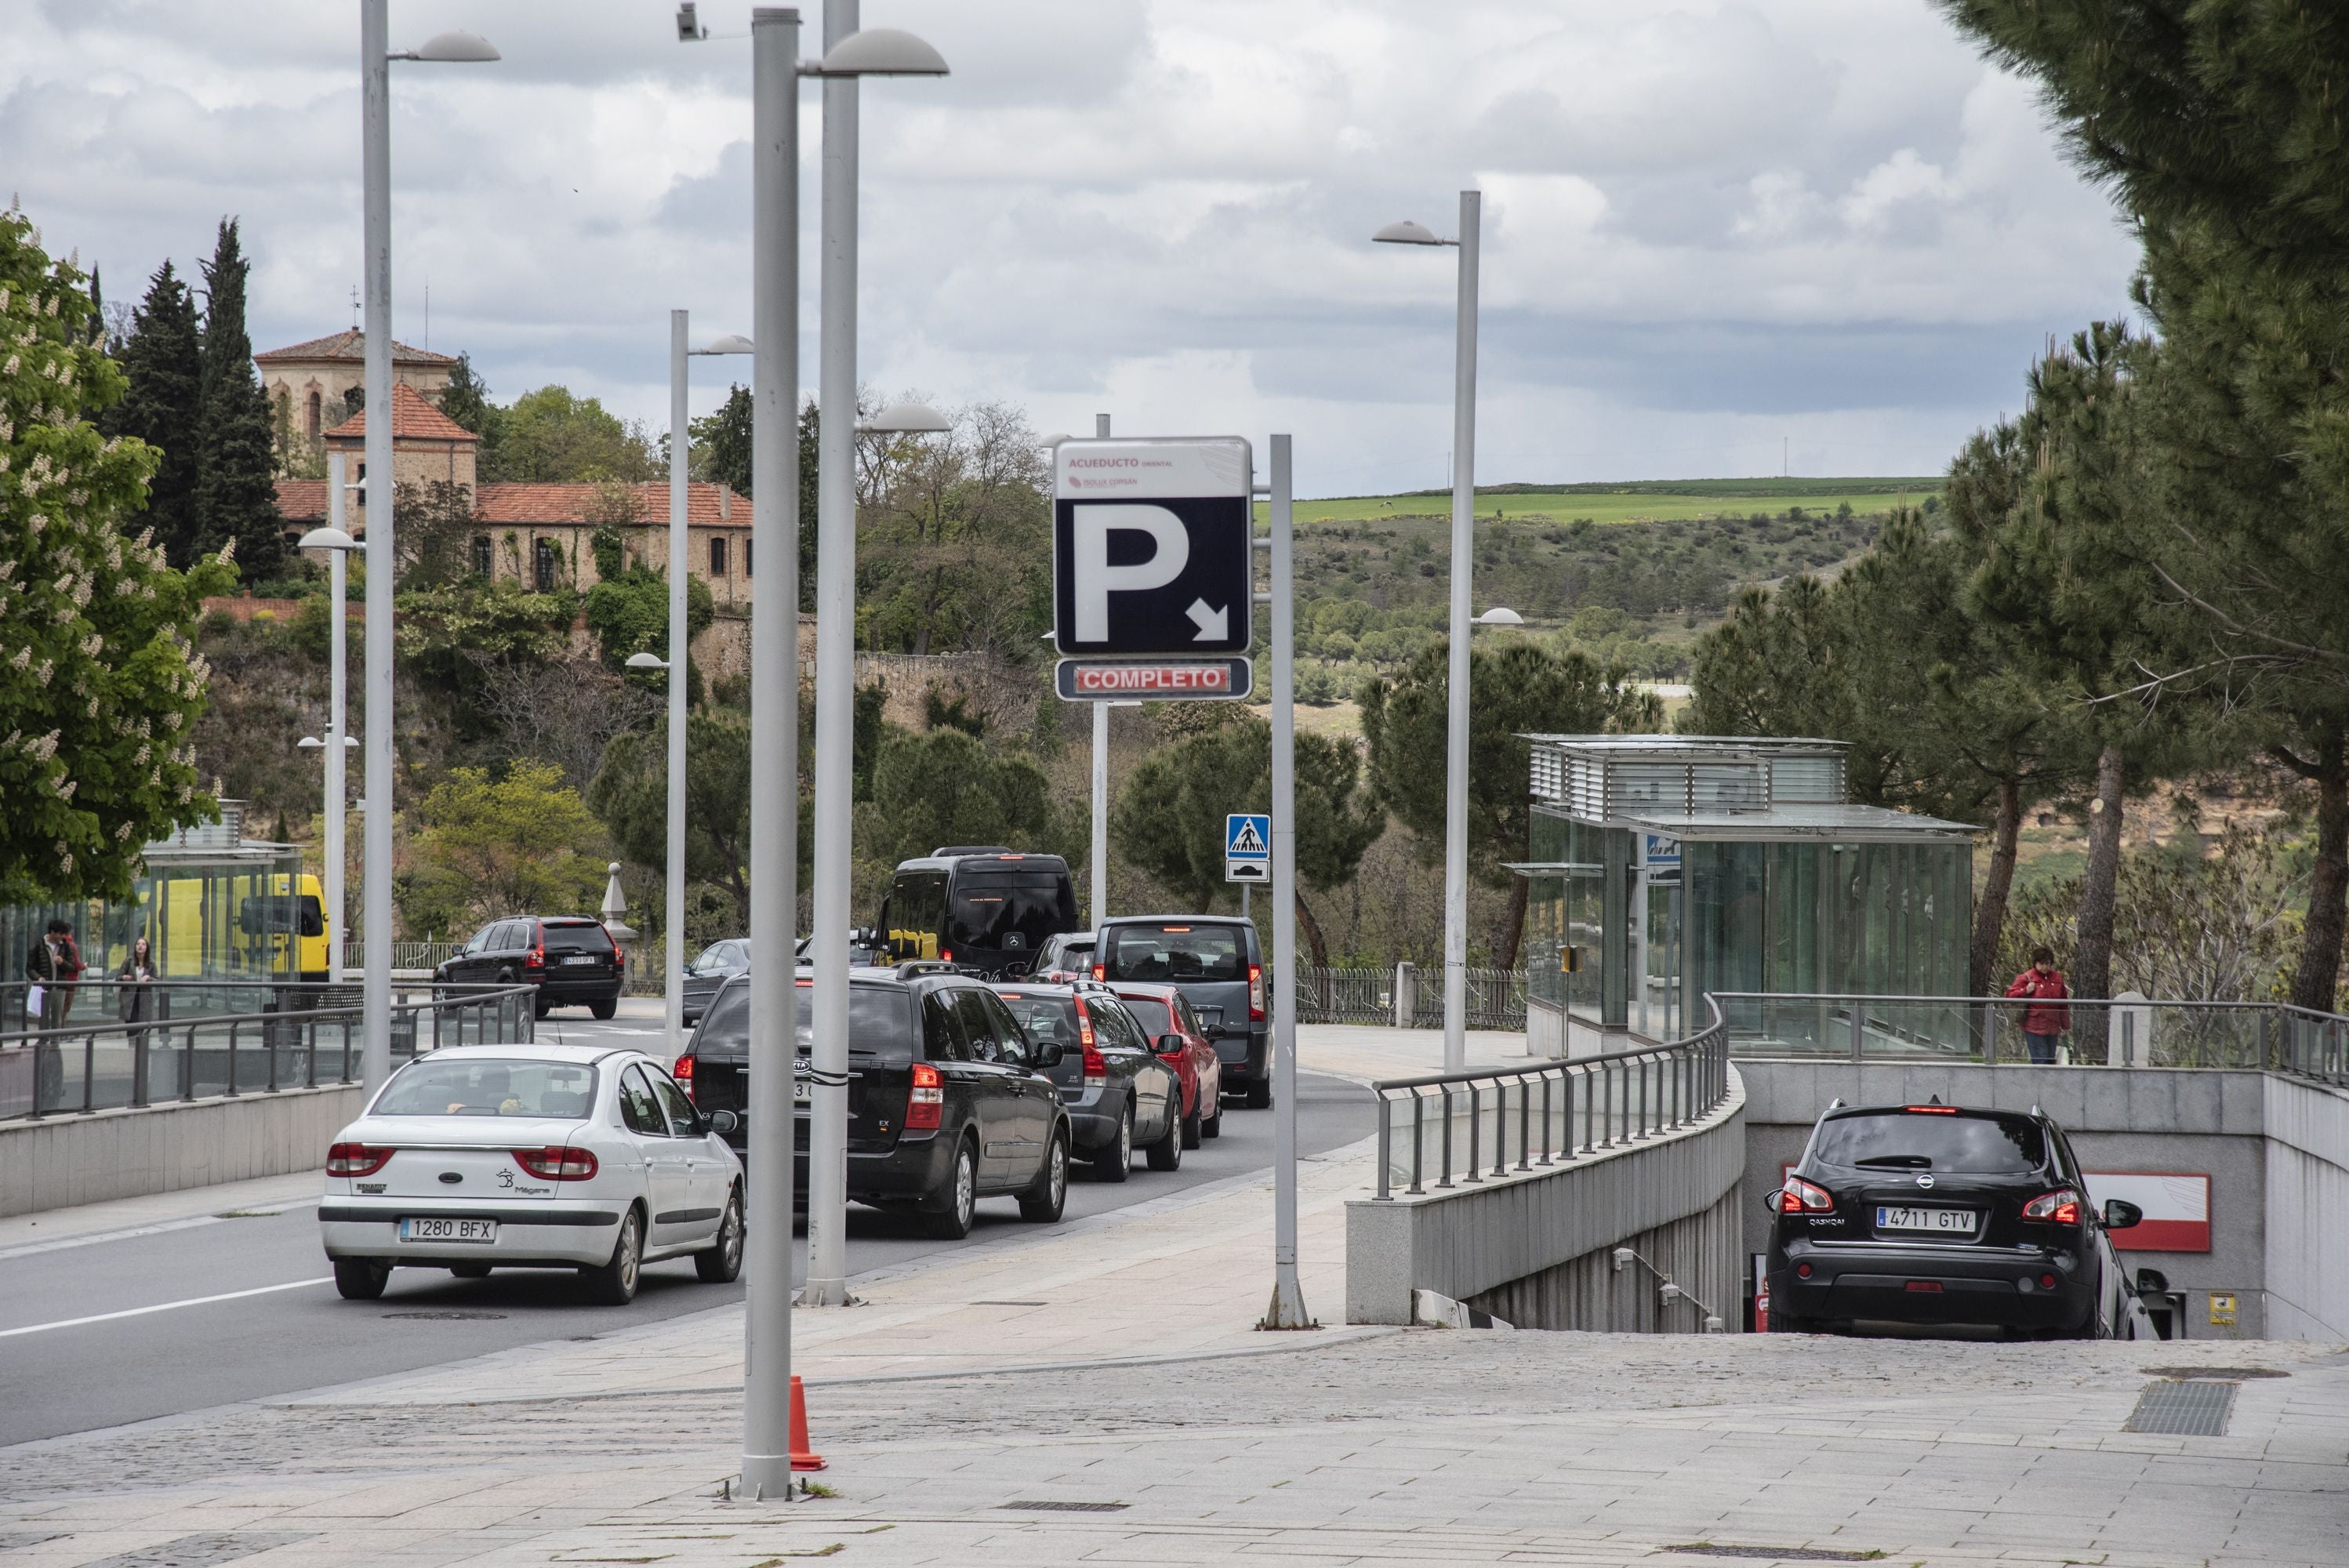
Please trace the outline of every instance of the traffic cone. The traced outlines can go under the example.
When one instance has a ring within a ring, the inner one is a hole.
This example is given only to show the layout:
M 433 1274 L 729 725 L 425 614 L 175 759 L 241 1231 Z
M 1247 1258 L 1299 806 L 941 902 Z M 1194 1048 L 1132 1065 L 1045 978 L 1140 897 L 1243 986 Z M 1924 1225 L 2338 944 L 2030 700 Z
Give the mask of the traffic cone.
M 812 1450 L 802 1377 L 794 1374 L 791 1379 L 790 1429 L 789 1435 L 791 1467 L 794 1472 L 822 1470 L 827 1468 L 826 1460 Z

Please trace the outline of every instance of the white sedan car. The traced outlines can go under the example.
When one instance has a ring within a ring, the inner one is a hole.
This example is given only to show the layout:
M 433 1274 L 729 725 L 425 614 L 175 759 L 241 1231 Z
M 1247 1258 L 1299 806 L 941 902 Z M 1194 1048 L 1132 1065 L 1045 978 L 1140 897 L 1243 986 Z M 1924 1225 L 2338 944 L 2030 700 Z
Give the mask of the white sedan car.
M 635 1296 L 642 1263 L 692 1253 L 702 1280 L 723 1284 L 738 1277 L 743 1253 L 743 1167 L 721 1137 L 731 1114 L 704 1115 L 654 1059 L 630 1049 L 541 1045 L 492 1045 L 443 1048 L 415 1058 L 394 1074 L 362 1117 L 339 1132 L 329 1152 L 321 1218 L 324 1246 L 345 1299 L 377 1300 L 395 1266 L 444 1268 L 461 1278 L 481 1278 L 496 1267 L 577 1268 L 598 1302 L 624 1305 Z

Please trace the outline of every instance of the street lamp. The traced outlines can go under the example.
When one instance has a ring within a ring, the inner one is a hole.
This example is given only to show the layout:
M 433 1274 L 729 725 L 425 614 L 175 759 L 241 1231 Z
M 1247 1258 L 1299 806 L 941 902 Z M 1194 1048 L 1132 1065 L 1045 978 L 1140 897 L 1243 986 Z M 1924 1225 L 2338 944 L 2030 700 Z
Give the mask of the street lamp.
M 783 980 L 794 968 L 796 886 L 798 500 L 796 377 L 798 356 L 798 77 L 944 74 L 946 63 L 923 41 L 895 30 L 854 31 L 854 0 L 833 0 L 828 51 L 819 64 L 799 58 L 800 17 L 796 7 L 753 7 L 753 544 L 766 542 L 770 573 L 753 580 L 752 611 L 750 1020 L 750 1205 L 773 1243 L 752 1245 L 748 1261 L 743 1493 L 750 1501 L 787 1496 L 791 1475 L 789 1425 L 796 988 Z M 841 463 L 821 495 L 851 503 L 820 506 L 819 572 L 853 584 L 853 487 L 847 483 L 854 378 L 851 360 L 845 397 L 835 402 L 834 312 L 854 307 L 826 286 L 825 426 Z M 827 91 L 826 188 L 854 201 L 854 176 L 853 99 Z M 813 934 L 817 974 L 846 976 L 845 921 L 818 919 Z M 853 240 L 842 240 L 845 206 L 826 201 L 825 282 L 852 274 Z M 840 622 L 836 600 L 819 593 L 819 638 L 840 660 L 854 656 L 849 627 Z M 850 727 L 843 710 L 833 756 L 844 757 Z
M 393 593 L 397 555 L 393 547 L 394 465 L 389 152 L 389 62 L 392 58 L 435 63 L 480 63 L 499 59 L 498 51 L 472 33 L 441 32 L 416 49 L 394 56 L 388 48 L 388 0 L 360 0 L 363 92 L 364 385 L 366 405 L 364 476 L 373 474 L 383 481 L 369 497 L 368 539 L 376 569 L 367 572 L 365 637 L 365 706 L 369 731 L 364 754 L 365 797 L 372 806 L 364 821 L 364 920 L 367 937 L 363 978 L 362 1080 L 370 1092 L 380 1088 L 390 1073 L 391 878 L 394 786 Z
M 627 668 L 668 672 L 664 953 L 666 1027 L 668 1058 L 674 1062 L 685 1049 L 682 998 L 685 868 L 687 676 L 689 672 L 688 622 L 689 533 L 688 368 L 689 357 L 752 354 L 753 343 L 737 334 L 723 335 L 701 348 L 688 347 L 689 311 L 677 308 L 670 313 L 671 400 L 667 661 L 642 652 L 626 660 Z
M 345 748 L 357 743 L 347 734 L 346 692 L 347 643 L 346 554 L 365 549 L 347 531 L 347 495 L 356 487 L 347 482 L 347 455 L 338 449 L 328 455 L 329 525 L 307 531 L 298 542 L 301 549 L 323 549 L 329 552 L 330 603 L 330 733 L 345 736 L 345 748 L 329 748 L 325 766 L 324 846 L 326 906 L 330 913 L 328 973 L 332 984 L 343 983 L 346 952 Z
M 1478 627 L 1522 627 L 1525 624 L 1524 617 L 1518 613 L 1510 608 L 1495 606 L 1475 618 L 1474 624 Z
M 1383 226 L 1371 236 L 1375 242 L 1428 246 L 1455 245 L 1459 252 L 1455 347 L 1455 381 L 1447 703 L 1444 947 L 1444 1064 L 1446 1072 L 1461 1070 L 1465 1057 L 1466 871 L 1470 603 L 1473 539 L 1475 408 L 1481 192 L 1472 190 L 1460 192 L 1459 238 L 1446 241 L 1417 222 L 1403 221 Z

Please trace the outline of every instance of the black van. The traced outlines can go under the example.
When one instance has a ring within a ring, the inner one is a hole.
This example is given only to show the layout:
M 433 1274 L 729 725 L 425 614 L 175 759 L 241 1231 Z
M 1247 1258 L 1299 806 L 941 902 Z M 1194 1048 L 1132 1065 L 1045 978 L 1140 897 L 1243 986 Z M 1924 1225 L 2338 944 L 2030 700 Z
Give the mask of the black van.
M 1092 975 L 1098 980 L 1174 985 L 1200 1016 L 1221 1061 L 1224 1089 L 1251 1109 L 1271 1106 L 1270 1042 L 1265 965 L 1254 921 L 1227 915 L 1121 916 L 1102 923 L 1095 935 Z
M 901 861 L 874 926 L 881 963 L 940 959 L 989 979 L 1010 979 L 1028 975 L 1049 937 L 1080 929 L 1073 882 L 1066 861 L 1058 855 L 1020 853 L 1000 846 L 947 846 L 928 856 Z

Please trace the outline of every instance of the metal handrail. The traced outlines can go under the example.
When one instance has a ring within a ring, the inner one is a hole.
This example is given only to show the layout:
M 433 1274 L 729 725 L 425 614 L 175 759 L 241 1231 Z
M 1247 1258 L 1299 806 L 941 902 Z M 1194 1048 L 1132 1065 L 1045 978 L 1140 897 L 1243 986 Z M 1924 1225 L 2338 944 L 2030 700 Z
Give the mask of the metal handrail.
M 1453 1187 L 1455 1095 L 1465 1092 L 1468 1150 L 1463 1181 L 1475 1184 L 1487 1179 L 1482 1150 L 1487 1088 L 1494 1097 L 1492 1177 L 1507 1175 L 1511 1088 L 1515 1088 L 1518 1172 L 1571 1159 L 1581 1153 L 1640 1141 L 1693 1124 L 1711 1114 L 1728 1096 L 1727 1028 L 1716 1006 L 1708 1027 L 1678 1042 L 1519 1067 L 1480 1068 L 1379 1080 L 1370 1086 L 1379 1100 L 1377 1202 L 1392 1202 L 1394 1117 L 1388 1109 L 1407 1096 L 1411 1104 L 1411 1181 L 1405 1195 L 1421 1195 L 1427 1190 L 1427 1109 L 1441 1102 L 1436 1189 Z M 1578 1087 L 1582 1123 L 1578 1137 L 1575 1126 Z M 1540 1109 L 1534 1112 L 1534 1085 L 1539 1085 Z

